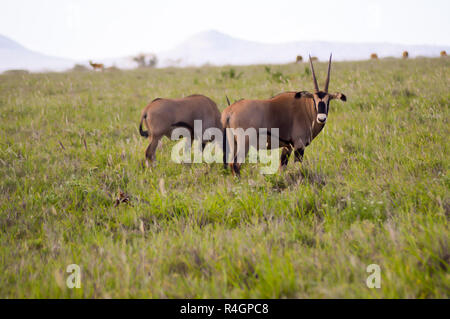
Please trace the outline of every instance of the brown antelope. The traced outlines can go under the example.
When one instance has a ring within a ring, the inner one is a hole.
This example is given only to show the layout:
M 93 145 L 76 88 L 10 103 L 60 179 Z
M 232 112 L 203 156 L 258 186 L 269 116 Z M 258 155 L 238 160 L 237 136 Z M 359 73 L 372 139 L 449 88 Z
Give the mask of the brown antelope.
M 297 55 L 296 59 L 296 63 L 301 63 L 303 61 L 303 57 L 301 55 Z
M 159 140 L 164 136 L 171 137 L 172 131 L 178 127 L 183 127 L 188 129 L 190 133 L 192 143 L 194 139 L 200 138 L 194 135 L 194 120 L 202 120 L 202 135 L 207 128 L 216 128 L 222 131 L 220 119 L 220 113 L 215 102 L 203 95 L 191 95 L 187 97 L 176 99 L 168 99 L 156 98 L 142 111 L 139 129 L 140 135 L 144 137 L 148 137 L 150 143 L 146 150 L 146 160 L 151 162 L 155 160 L 155 153 Z M 148 130 L 144 131 L 141 126 L 144 122 Z M 204 148 L 206 143 L 211 141 L 206 141 L 202 140 L 202 147 Z
M 339 99 L 346 102 L 346 96 L 341 93 L 328 93 L 331 65 L 331 54 L 324 89 L 320 92 L 311 57 L 310 62 L 315 89 L 313 94 L 306 91 L 281 93 L 267 100 L 241 100 L 227 107 L 222 113 L 221 119 L 223 128 L 227 131 L 224 147 L 224 166 L 228 156 L 225 145 L 233 149 L 230 166 L 233 172 L 239 176 L 241 164 L 236 162 L 236 155 L 242 147 L 246 147 L 243 151 L 245 157 L 249 149 L 249 145 L 247 137 L 243 146 L 237 144 L 236 136 L 231 136 L 229 128 L 246 130 L 251 127 L 257 130 L 266 128 L 269 135 L 272 128 L 279 128 L 279 145 L 283 148 L 280 160 L 280 169 L 286 168 L 290 154 L 294 149 L 295 161 L 302 161 L 304 150 L 319 133 L 323 128 L 326 122 L 329 109 L 329 102 L 333 99 Z M 267 147 L 271 148 L 270 142 Z M 230 143 L 235 144 L 233 148 Z
M 105 66 L 101 63 L 93 63 L 90 59 L 89 63 L 90 65 L 94 70 L 94 71 L 98 69 L 103 71 L 104 67 Z
M 409 55 L 408 51 L 403 51 L 402 56 L 403 59 L 407 59 L 409 56 Z
M 442 57 L 446 57 L 447 55 L 446 51 L 444 50 L 440 52 L 440 56 Z
M 310 60 L 314 62 L 318 62 L 319 61 L 318 57 L 314 56 L 309 58 L 311 59 Z
M 376 53 L 372 53 L 370 56 L 370 59 L 376 59 L 374 60 L 378 59 L 378 55 Z

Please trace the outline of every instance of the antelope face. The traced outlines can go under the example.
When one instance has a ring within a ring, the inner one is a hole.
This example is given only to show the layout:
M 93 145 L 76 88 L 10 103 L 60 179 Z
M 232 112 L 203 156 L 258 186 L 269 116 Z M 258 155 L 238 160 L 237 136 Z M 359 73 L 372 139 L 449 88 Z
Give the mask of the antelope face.
M 332 56 L 331 55 L 329 60 L 327 77 L 325 82 L 324 91 L 319 90 L 319 89 L 312 61 L 310 56 L 310 63 L 315 89 L 314 95 L 312 95 L 317 113 L 316 121 L 320 124 L 325 124 L 327 119 L 329 108 L 329 101 L 335 98 L 339 98 L 344 101 L 346 101 L 345 95 L 341 93 L 337 93 L 333 94 L 328 93 L 328 88 L 330 79 L 331 61 Z
M 313 93 L 313 98 L 315 106 L 317 112 L 317 116 L 316 119 L 319 124 L 325 124 L 327 119 L 329 107 L 330 95 L 329 95 L 325 92 L 321 91 Z

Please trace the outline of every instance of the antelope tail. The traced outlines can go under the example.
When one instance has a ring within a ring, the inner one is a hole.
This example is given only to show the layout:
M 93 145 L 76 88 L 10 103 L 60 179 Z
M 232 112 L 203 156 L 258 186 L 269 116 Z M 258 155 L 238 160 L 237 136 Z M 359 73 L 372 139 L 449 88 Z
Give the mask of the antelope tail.
M 226 128 L 224 128 L 223 131 L 223 141 L 222 145 L 223 149 L 223 163 L 225 170 L 227 167 L 227 143 Z
M 228 143 L 233 143 L 233 141 L 229 141 L 227 134 L 227 128 L 229 128 L 230 115 L 229 114 L 226 116 L 226 120 L 225 123 L 223 127 L 223 139 L 222 143 L 223 153 L 223 165 L 226 170 L 227 168 L 228 152 L 230 152 L 231 148 L 231 144 Z
M 227 116 L 226 124 L 223 130 L 223 139 L 222 143 L 223 151 L 223 163 L 225 170 L 227 167 L 227 145 L 228 141 L 227 140 L 226 130 L 228 125 L 229 120 L 229 116 Z M 227 95 L 226 96 L 226 100 L 229 107 L 231 104 L 229 99 Z
M 148 131 L 144 131 L 142 128 L 142 124 L 145 119 L 147 118 L 147 114 L 145 113 L 141 118 L 140 124 L 139 127 L 139 131 L 140 135 L 144 137 L 148 137 L 149 135 Z

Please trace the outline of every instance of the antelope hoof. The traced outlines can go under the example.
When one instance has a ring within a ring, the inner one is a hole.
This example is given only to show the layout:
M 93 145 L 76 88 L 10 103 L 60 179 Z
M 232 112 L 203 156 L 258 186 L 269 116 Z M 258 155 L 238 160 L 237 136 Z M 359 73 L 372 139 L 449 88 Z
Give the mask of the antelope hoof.
M 240 177 L 240 165 L 236 164 L 233 165 L 233 170 L 235 174 L 239 179 Z

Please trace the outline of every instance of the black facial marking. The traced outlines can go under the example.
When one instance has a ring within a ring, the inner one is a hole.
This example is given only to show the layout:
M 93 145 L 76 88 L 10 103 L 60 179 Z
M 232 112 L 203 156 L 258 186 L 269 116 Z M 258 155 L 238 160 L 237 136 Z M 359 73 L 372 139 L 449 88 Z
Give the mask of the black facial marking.
M 320 99 L 323 99 L 327 94 L 328 93 L 322 92 L 318 92 L 316 93 Z
M 318 104 L 318 113 L 326 113 L 326 106 L 324 102 L 322 101 L 321 100 Z

